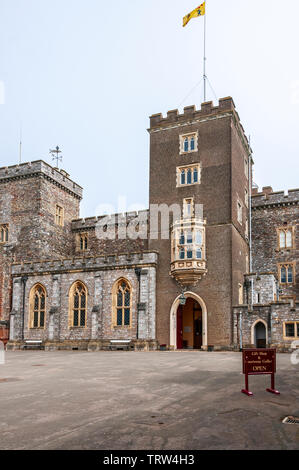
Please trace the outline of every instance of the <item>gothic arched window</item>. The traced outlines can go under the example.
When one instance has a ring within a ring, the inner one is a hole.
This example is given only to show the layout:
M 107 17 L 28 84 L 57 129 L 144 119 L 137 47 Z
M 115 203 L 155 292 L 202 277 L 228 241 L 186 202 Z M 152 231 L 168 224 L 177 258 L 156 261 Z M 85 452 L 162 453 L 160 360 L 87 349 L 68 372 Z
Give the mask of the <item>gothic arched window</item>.
M 132 303 L 132 289 L 128 281 L 124 279 L 119 279 L 115 284 L 113 290 L 114 319 L 114 326 L 121 327 L 126 327 L 131 325 Z
M 41 284 L 37 284 L 31 289 L 30 296 L 30 316 L 29 314 L 30 322 L 30 329 L 37 328 L 45 328 L 46 300 L 46 290 Z
M 69 321 L 70 327 L 81 327 L 81 328 L 86 326 L 87 310 L 87 288 L 82 282 L 78 281 L 71 287 L 69 298 L 70 304 L 70 316 Z

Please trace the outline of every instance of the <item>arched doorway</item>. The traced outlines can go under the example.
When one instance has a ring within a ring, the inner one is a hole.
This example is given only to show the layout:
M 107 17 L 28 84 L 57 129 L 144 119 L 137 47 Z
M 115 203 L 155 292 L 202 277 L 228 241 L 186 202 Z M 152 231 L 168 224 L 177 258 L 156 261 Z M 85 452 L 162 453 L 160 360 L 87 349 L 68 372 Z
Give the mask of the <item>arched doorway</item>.
M 258 348 L 266 348 L 267 346 L 267 333 L 265 324 L 261 321 L 260 321 L 255 325 L 254 330 L 255 342 L 255 346 Z
M 180 305 L 177 310 L 177 349 L 201 349 L 202 345 L 202 309 L 200 305 L 197 301 L 190 297 L 187 300 L 184 306 Z
M 207 348 L 207 310 L 204 301 L 197 295 L 191 292 L 188 292 L 184 294 L 187 300 L 185 305 L 180 305 L 180 296 L 174 302 L 170 314 L 170 347 L 179 350 L 186 349 L 196 349 L 198 350 Z

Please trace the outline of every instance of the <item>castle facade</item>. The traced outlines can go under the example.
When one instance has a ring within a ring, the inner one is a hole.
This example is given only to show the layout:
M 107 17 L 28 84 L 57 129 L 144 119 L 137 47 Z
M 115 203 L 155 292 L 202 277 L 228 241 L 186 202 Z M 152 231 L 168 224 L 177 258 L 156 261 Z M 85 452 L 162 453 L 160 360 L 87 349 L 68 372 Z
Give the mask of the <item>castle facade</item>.
M 182 115 L 176 110 L 168 112 L 166 118 L 159 114 L 150 117 L 150 184 L 149 211 L 79 219 L 82 189 L 65 171 L 53 168 L 42 160 L 0 169 L 0 338 L 11 350 L 38 345 L 47 349 L 77 349 L 100 350 L 126 347 L 137 350 L 171 349 L 236 350 L 246 347 L 274 347 L 283 351 L 290 350 L 294 341 L 299 341 L 299 314 L 298 259 L 299 189 L 275 194 L 270 186 L 259 192 L 252 182 L 252 152 L 232 98 L 223 98 L 216 107 L 211 102 L 202 104 L 200 111 L 193 106 L 185 108 Z

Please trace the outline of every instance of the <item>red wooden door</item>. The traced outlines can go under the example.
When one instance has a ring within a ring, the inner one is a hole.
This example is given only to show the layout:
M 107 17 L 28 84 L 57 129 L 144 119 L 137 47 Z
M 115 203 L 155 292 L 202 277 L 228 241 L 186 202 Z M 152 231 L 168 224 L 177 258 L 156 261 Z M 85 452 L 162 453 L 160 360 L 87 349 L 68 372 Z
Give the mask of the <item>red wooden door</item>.
M 183 349 L 183 311 L 182 306 L 179 306 L 177 312 L 177 349 Z

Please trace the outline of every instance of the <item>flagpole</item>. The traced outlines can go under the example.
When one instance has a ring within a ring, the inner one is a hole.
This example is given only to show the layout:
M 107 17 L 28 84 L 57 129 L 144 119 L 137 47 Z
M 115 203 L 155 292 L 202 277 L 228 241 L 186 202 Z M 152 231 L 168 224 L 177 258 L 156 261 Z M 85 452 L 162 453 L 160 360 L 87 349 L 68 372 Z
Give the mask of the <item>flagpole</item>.
M 207 90 L 206 84 L 207 80 L 206 69 L 206 60 L 207 62 L 206 53 L 206 20 L 207 4 L 207 0 L 205 0 L 205 6 L 204 25 L 204 50 L 203 71 L 204 89 L 204 101 L 205 103 L 207 98 L 206 93 L 206 88 Z

